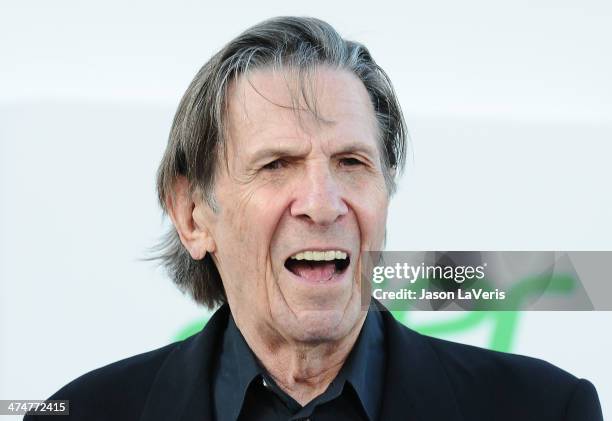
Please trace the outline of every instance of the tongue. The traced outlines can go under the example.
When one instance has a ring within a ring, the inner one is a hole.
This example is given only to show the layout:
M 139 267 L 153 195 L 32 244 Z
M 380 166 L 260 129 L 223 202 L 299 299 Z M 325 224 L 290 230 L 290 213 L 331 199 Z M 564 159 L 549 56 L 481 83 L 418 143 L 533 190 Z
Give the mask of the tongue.
M 335 272 L 335 265 L 333 262 L 307 263 L 303 261 L 299 261 L 293 265 L 292 270 L 295 274 L 309 281 L 316 282 L 321 282 L 329 280 Z

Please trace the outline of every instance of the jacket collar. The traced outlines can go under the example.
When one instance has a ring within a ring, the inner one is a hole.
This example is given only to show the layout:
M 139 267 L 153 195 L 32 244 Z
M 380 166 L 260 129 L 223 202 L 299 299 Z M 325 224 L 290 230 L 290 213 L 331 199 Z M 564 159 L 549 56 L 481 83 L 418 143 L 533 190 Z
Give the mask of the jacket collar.
M 453 389 L 435 351 L 431 346 L 427 338 L 405 327 L 395 320 L 391 313 L 383 308 L 382 313 L 387 345 L 387 362 L 382 409 L 380 419 L 385 420 L 400 419 L 414 421 L 463 420 L 456 401 Z
M 415 421 L 462 420 L 451 385 L 437 356 L 426 337 L 404 327 L 383 307 L 379 305 L 382 315 L 387 347 L 387 362 L 382 407 L 380 420 L 398 419 Z M 211 377 L 223 332 L 228 322 L 229 308 L 226 304 L 216 311 L 202 331 L 177 345 L 160 368 L 153 383 L 142 412 L 141 421 L 165 421 L 172 420 L 191 421 L 212 420 L 213 416 L 212 406 Z
M 141 416 L 141 421 L 192 421 L 212 420 L 213 416 L 212 406 L 211 379 L 215 356 L 220 345 L 223 332 L 228 322 L 229 313 L 229 306 L 225 304 L 215 312 L 202 331 L 178 344 L 160 368 L 154 380 Z

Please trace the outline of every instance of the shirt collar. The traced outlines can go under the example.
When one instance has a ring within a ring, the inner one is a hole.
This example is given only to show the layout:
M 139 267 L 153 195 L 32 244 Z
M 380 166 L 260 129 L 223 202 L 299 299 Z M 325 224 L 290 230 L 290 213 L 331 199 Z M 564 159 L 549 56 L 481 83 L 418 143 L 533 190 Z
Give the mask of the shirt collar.
M 236 325 L 233 317 L 230 313 L 227 327 L 225 331 L 219 357 L 219 361 L 214 376 L 214 396 L 216 419 L 220 421 L 233 421 L 238 419 L 248 389 L 252 381 L 259 378 L 264 372 Z
M 351 385 L 357 394 L 371 421 L 377 419 L 380 412 L 384 382 L 385 364 L 385 349 L 382 317 L 378 311 L 374 309 L 369 311 L 364 322 L 361 332 L 355 345 L 339 374 Z

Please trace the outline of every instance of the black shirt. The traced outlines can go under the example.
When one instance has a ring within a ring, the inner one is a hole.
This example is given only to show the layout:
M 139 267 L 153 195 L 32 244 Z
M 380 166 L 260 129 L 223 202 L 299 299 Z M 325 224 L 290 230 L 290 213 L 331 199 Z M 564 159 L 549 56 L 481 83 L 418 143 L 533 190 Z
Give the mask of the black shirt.
M 377 420 L 381 406 L 385 366 L 385 350 L 382 318 L 378 311 L 370 309 L 355 345 L 337 376 L 325 391 L 303 407 L 277 385 L 256 358 L 238 329 L 231 314 L 225 331 L 213 378 L 214 412 L 216 421 L 255 420 L 331 420 L 335 421 L 350 420 Z

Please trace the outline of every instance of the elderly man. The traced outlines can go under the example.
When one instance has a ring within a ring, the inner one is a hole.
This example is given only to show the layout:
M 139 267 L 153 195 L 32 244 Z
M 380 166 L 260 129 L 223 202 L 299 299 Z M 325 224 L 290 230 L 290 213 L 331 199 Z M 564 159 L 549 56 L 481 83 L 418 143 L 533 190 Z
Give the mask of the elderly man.
M 181 101 L 158 175 L 159 200 L 174 224 L 163 246 L 162 258 L 175 282 L 201 304 L 219 308 L 202 332 L 184 341 L 100 368 L 70 383 L 52 397 L 70 400 L 71 419 L 91 420 L 494 420 L 602 420 L 595 387 L 543 361 L 489 351 L 422 336 L 400 325 L 382 306 L 361 295 L 360 253 L 383 248 L 388 203 L 404 161 L 406 133 L 400 108 L 389 80 L 363 45 L 342 39 L 331 26 L 319 20 L 307 18 L 276 18 L 252 27 L 224 47 L 198 73 Z

